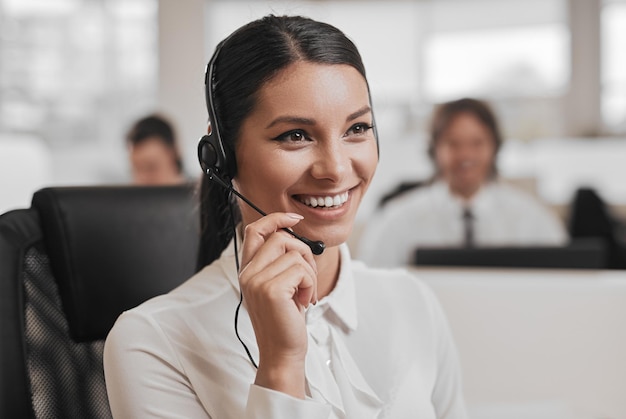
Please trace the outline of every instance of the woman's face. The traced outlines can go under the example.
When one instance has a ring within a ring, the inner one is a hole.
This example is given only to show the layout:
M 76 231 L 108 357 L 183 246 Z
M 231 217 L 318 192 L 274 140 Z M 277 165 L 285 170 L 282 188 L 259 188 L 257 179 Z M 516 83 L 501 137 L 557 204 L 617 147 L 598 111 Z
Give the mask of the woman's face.
M 266 212 L 293 212 L 303 215 L 304 219 L 293 230 L 312 240 L 322 240 L 329 246 L 335 246 L 346 241 L 349 236 L 358 207 L 373 177 L 378 161 L 376 140 L 372 126 L 373 121 L 366 82 L 357 70 L 347 65 L 327 65 L 304 62 L 297 62 L 284 69 L 260 89 L 255 109 L 243 123 L 236 149 L 238 172 L 234 180 L 235 188 Z M 241 202 L 243 222 L 247 224 L 259 218 L 259 214 Z
M 158 137 L 150 137 L 129 148 L 129 156 L 132 170 L 133 182 L 139 185 L 168 185 L 180 183 L 184 180 L 178 168 L 174 151 L 170 148 Z
M 483 123 L 470 113 L 461 113 L 454 117 L 448 128 L 443 131 L 435 146 L 435 159 L 440 175 L 448 184 L 453 193 L 469 199 L 491 175 L 495 156 L 495 140 L 491 132 Z

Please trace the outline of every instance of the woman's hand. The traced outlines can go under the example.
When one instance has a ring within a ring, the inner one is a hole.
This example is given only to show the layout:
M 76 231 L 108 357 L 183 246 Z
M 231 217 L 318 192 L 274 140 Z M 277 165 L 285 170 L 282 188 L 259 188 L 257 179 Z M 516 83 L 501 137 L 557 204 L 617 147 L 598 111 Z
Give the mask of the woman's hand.
M 256 384 L 302 398 L 305 396 L 304 364 L 307 348 L 307 334 L 304 309 L 310 304 L 317 302 L 317 273 L 316 264 L 310 249 L 307 245 L 282 230 L 294 226 L 302 219 L 301 215 L 289 213 L 272 213 L 246 226 L 243 243 L 242 269 L 239 275 L 239 280 L 244 299 L 255 333 L 260 355 Z

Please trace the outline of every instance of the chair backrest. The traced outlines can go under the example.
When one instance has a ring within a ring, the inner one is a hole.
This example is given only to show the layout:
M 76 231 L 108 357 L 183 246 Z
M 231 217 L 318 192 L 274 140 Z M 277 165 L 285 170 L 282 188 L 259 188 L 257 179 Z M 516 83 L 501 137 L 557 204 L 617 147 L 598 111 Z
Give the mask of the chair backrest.
M 621 225 L 618 219 L 613 215 L 605 202 L 599 194 L 594 188 L 586 187 L 580 187 L 575 192 L 571 205 L 568 223 L 568 227 L 569 233 L 572 238 L 587 238 L 592 237 L 601 239 L 606 242 L 608 249 L 608 268 L 613 269 L 626 269 L 626 244 L 618 233 Z
M 194 273 L 198 243 L 198 220 L 192 185 L 169 187 L 112 186 L 45 188 L 35 193 L 31 208 L 12 211 L 0 216 L 0 319 L 2 343 L 0 347 L 0 417 L 110 418 L 102 365 L 103 340 L 120 313 L 156 295 L 168 292 Z

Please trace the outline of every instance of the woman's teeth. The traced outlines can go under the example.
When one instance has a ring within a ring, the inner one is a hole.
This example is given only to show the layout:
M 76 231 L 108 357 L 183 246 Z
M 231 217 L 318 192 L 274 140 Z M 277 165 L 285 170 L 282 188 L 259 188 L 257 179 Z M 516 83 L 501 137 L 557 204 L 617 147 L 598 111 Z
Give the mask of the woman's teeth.
M 316 197 L 306 197 L 300 200 L 306 205 L 313 207 L 337 207 L 342 205 L 348 200 L 349 192 L 345 192 L 334 196 Z

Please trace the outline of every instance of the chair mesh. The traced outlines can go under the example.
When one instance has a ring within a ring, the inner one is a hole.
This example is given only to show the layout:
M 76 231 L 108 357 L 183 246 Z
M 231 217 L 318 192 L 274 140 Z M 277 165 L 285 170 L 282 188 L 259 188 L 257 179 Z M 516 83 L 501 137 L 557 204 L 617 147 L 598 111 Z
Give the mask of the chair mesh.
M 25 329 L 29 375 L 35 418 L 111 418 L 106 391 L 102 361 L 104 340 L 87 343 L 76 343 L 70 338 L 68 325 L 61 304 L 56 282 L 52 274 L 47 255 L 33 246 L 26 254 L 23 281 L 25 289 Z

